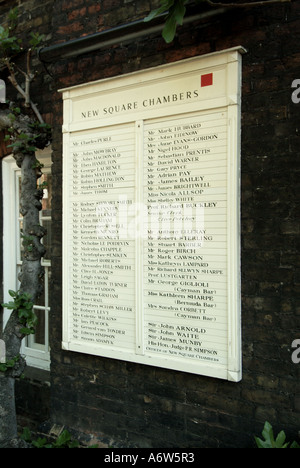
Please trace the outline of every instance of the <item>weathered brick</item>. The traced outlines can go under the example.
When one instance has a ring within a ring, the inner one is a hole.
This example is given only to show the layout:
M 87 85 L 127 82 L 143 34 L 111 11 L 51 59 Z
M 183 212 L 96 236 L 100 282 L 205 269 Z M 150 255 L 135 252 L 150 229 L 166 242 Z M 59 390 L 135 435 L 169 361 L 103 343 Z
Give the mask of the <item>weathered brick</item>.
M 67 36 L 71 35 L 76 32 L 83 31 L 84 27 L 79 21 L 77 21 L 70 24 L 60 26 L 57 30 L 57 34 L 63 36 Z
M 68 13 L 68 20 L 71 21 L 72 21 L 78 18 L 83 17 L 86 13 L 88 8 L 84 7 L 83 8 L 75 10 L 72 10 L 72 11 Z

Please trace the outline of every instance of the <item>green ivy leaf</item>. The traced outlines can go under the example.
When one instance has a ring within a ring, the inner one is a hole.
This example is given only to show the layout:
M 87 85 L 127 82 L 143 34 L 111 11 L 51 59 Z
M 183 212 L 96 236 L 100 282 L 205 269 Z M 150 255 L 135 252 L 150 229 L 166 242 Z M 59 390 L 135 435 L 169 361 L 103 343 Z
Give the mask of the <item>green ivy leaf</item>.
M 38 149 L 34 146 L 28 146 L 27 149 L 29 152 L 36 152 L 37 150 Z
M 8 360 L 7 362 L 3 363 L 0 364 L 0 372 L 5 372 L 9 369 L 14 367 L 16 363 L 20 358 L 20 355 L 17 355 L 17 356 Z
M 26 327 L 22 327 L 21 329 L 20 327 L 20 333 L 23 333 L 21 334 L 27 335 L 34 334 L 34 330 L 30 329 Z
M 20 437 L 21 439 L 26 441 L 27 442 L 31 441 L 32 435 L 31 437 L 31 432 L 28 427 L 25 427 L 23 430 L 22 434 L 20 434 Z
M 9 360 L 5 363 L 7 368 L 11 368 L 14 367 L 15 363 L 15 360 L 11 359 L 12 360 Z
M 39 436 L 39 438 L 33 441 L 32 442 L 33 445 L 37 448 L 47 448 L 47 442 L 46 438 L 40 438 Z
M 188 0 L 179 0 L 174 7 L 173 15 L 178 24 L 182 25 L 186 10 L 185 6 L 184 6 L 187 1 Z
M 166 42 L 166 43 L 170 43 L 174 39 L 176 31 L 177 24 L 176 19 L 172 16 L 170 16 L 167 20 L 163 30 L 162 35 Z
M 255 436 L 255 440 L 258 448 L 288 448 L 289 444 L 290 443 L 285 443 L 286 437 L 284 431 L 281 431 L 277 436 L 275 440 L 274 436 L 273 431 L 271 424 L 267 421 L 266 420 L 262 433 L 263 438 L 264 436 L 264 440 L 261 439 Z M 290 448 L 300 448 L 297 443 L 293 442 L 293 443 Z
M 30 34 L 31 38 L 29 42 L 29 43 L 33 49 L 37 48 L 44 39 L 45 36 L 38 33 L 31 32 Z
M 68 431 L 66 430 L 64 430 L 57 439 L 55 445 L 59 447 L 60 447 L 67 444 L 71 439 L 71 437 Z
M 10 310 L 14 310 L 15 308 L 15 302 L 8 302 L 10 303 L 6 303 L 2 304 L 2 307 L 6 308 Z
M 143 21 L 148 22 L 152 20 L 159 15 L 167 12 L 174 4 L 174 1 L 176 0 L 162 0 L 161 2 L 161 6 L 158 8 L 150 12 L 148 16 L 143 19 L 145 20 Z
M 284 448 L 288 448 L 286 447 L 290 444 L 286 443 L 286 444 L 284 443 L 286 439 L 286 435 L 285 435 L 284 431 L 281 431 L 277 436 L 275 442 L 275 446 L 277 447 Z
M 165 24 L 162 33 L 162 35 L 166 42 L 171 43 L 175 36 L 177 25 L 182 25 L 183 21 L 186 11 L 185 5 L 189 0 L 161 0 L 161 6 L 151 12 L 143 21 L 150 21 L 161 14 L 166 13 L 167 15 Z

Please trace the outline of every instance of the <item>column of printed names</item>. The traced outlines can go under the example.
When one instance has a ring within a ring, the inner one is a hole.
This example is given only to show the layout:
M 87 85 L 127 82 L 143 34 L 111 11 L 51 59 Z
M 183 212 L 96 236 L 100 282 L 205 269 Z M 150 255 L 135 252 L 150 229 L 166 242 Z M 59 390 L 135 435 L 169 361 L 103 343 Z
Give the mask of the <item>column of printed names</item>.
M 129 207 L 135 203 L 135 134 L 133 125 L 103 128 L 92 132 L 72 136 L 70 143 L 69 183 L 70 187 L 70 223 L 68 229 L 70 241 L 70 248 L 68 254 L 70 299 L 69 308 L 71 317 L 70 332 L 72 341 L 90 343 L 111 349 L 125 349 L 131 351 L 134 347 L 135 323 L 135 240 L 126 236 Z
M 227 160 L 227 130 L 226 111 L 216 111 L 177 119 L 149 122 L 144 128 L 144 197 L 148 207 L 148 238 L 144 245 L 144 273 L 145 345 L 147 353 L 168 355 L 177 358 L 215 362 L 219 364 L 226 364 L 227 335 L 226 299 L 227 289 L 226 252 Z

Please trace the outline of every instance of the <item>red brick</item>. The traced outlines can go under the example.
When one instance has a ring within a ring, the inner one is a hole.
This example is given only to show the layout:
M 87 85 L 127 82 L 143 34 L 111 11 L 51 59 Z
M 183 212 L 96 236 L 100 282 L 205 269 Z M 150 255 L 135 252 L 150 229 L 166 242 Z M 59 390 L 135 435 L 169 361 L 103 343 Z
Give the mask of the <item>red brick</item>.
M 66 36 L 73 33 L 74 32 L 78 32 L 83 30 L 84 29 L 83 25 L 79 22 L 78 21 L 68 25 L 60 26 L 57 31 L 57 34 L 61 35 Z
M 79 17 L 83 17 L 86 13 L 87 10 L 86 7 L 83 7 L 83 8 L 75 10 L 71 11 L 73 12 L 68 13 L 68 19 L 71 21 L 78 18 Z
M 107 11 L 116 9 L 117 8 L 121 7 L 121 1 L 119 0 L 103 0 L 103 11 Z
M 99 12 L 101 10 L 101 6 L 97 4 L 98 5 L 93 5 L 88 7 L 88 14 L 91 15 L 92 15 Z
M 81 5 L 84 5 L 84 0 L 64 0 L 62 4 L 62 10 L 70 10 L 75 8 Z

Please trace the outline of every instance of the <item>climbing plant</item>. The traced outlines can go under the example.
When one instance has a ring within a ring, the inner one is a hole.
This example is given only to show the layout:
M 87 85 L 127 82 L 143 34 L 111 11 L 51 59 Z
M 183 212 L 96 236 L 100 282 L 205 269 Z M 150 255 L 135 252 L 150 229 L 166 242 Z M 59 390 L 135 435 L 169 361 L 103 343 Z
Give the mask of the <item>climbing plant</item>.
M 0 448 L 7 447 L 15 447 L 23 443 L 18 440 L 14 394 L 14 379 L 20 376 L 25 366 L 25 360 L 20 354 L 21 344 L 24 337 L 35 332 L 37 320 L 33 306 L 43 289 L 42 281 L 44 272 L 41 264 L 41 260 L 45 253 L 45 249 L 41 241 L 46 232 L 39 220 L 39 213 L 42 207 L 43 187 L 38 187 L 37 181 L 42 175 L 42 165 L 36 158 L 36 149 L 43 149 L 50 143 L 51 135 L 51 129 L 44 121 L 36 105 L 31 101 L 31 87 L 37 74 L 32 69 L 32 57 L 44 38 L 37 33 L 30 33 L 27 49 L 23 47 L 16 33 L 17 29 L 18 9 L 10 10 L 5 27 L 0 25 L 0 70 L 6 70 L 8 82 L 15 88 L 21 99 L 17 104 L 7 99 L 5 103 L 0 102 L 0 131 L 5 131 L 7 148 L 10 148 L 17 165 L 21 170 L 20 212 L 23 220 L 22 238 L 23 246 L 22 269 L 19 276 L 20 284 L 20 291 L 8 291 L 13 300 L 3 306 L 12 311 L 10 317 L 3 331 L 0 329 L 0 340 L 4 343 L 5 355 L 0 364 Z M 16 63 L 20 58 L 25 60 L 25 70 L 21 69 Z
M 186 5 L 191 2 L 188 0 L 161 0 L 159 7 L 151 11 L 144 21 L 148 22 L 161 15 L 165 15 L 165 23 L 162 31 L 162 35 L 166 42 L 168 43 L 172 42 L 175 36 L 178 25 L 182 25 L 186 12 Z M 268 0 L 244 2 L 224 2 L 209 0 L 195 0 L 195 3 L 200 5 L 205 3 L 212 7 L 241 8 L 246 8 L 258 6 L 264 6 L 275 3 L 280 3 L 289 2 L 292 0 Z

